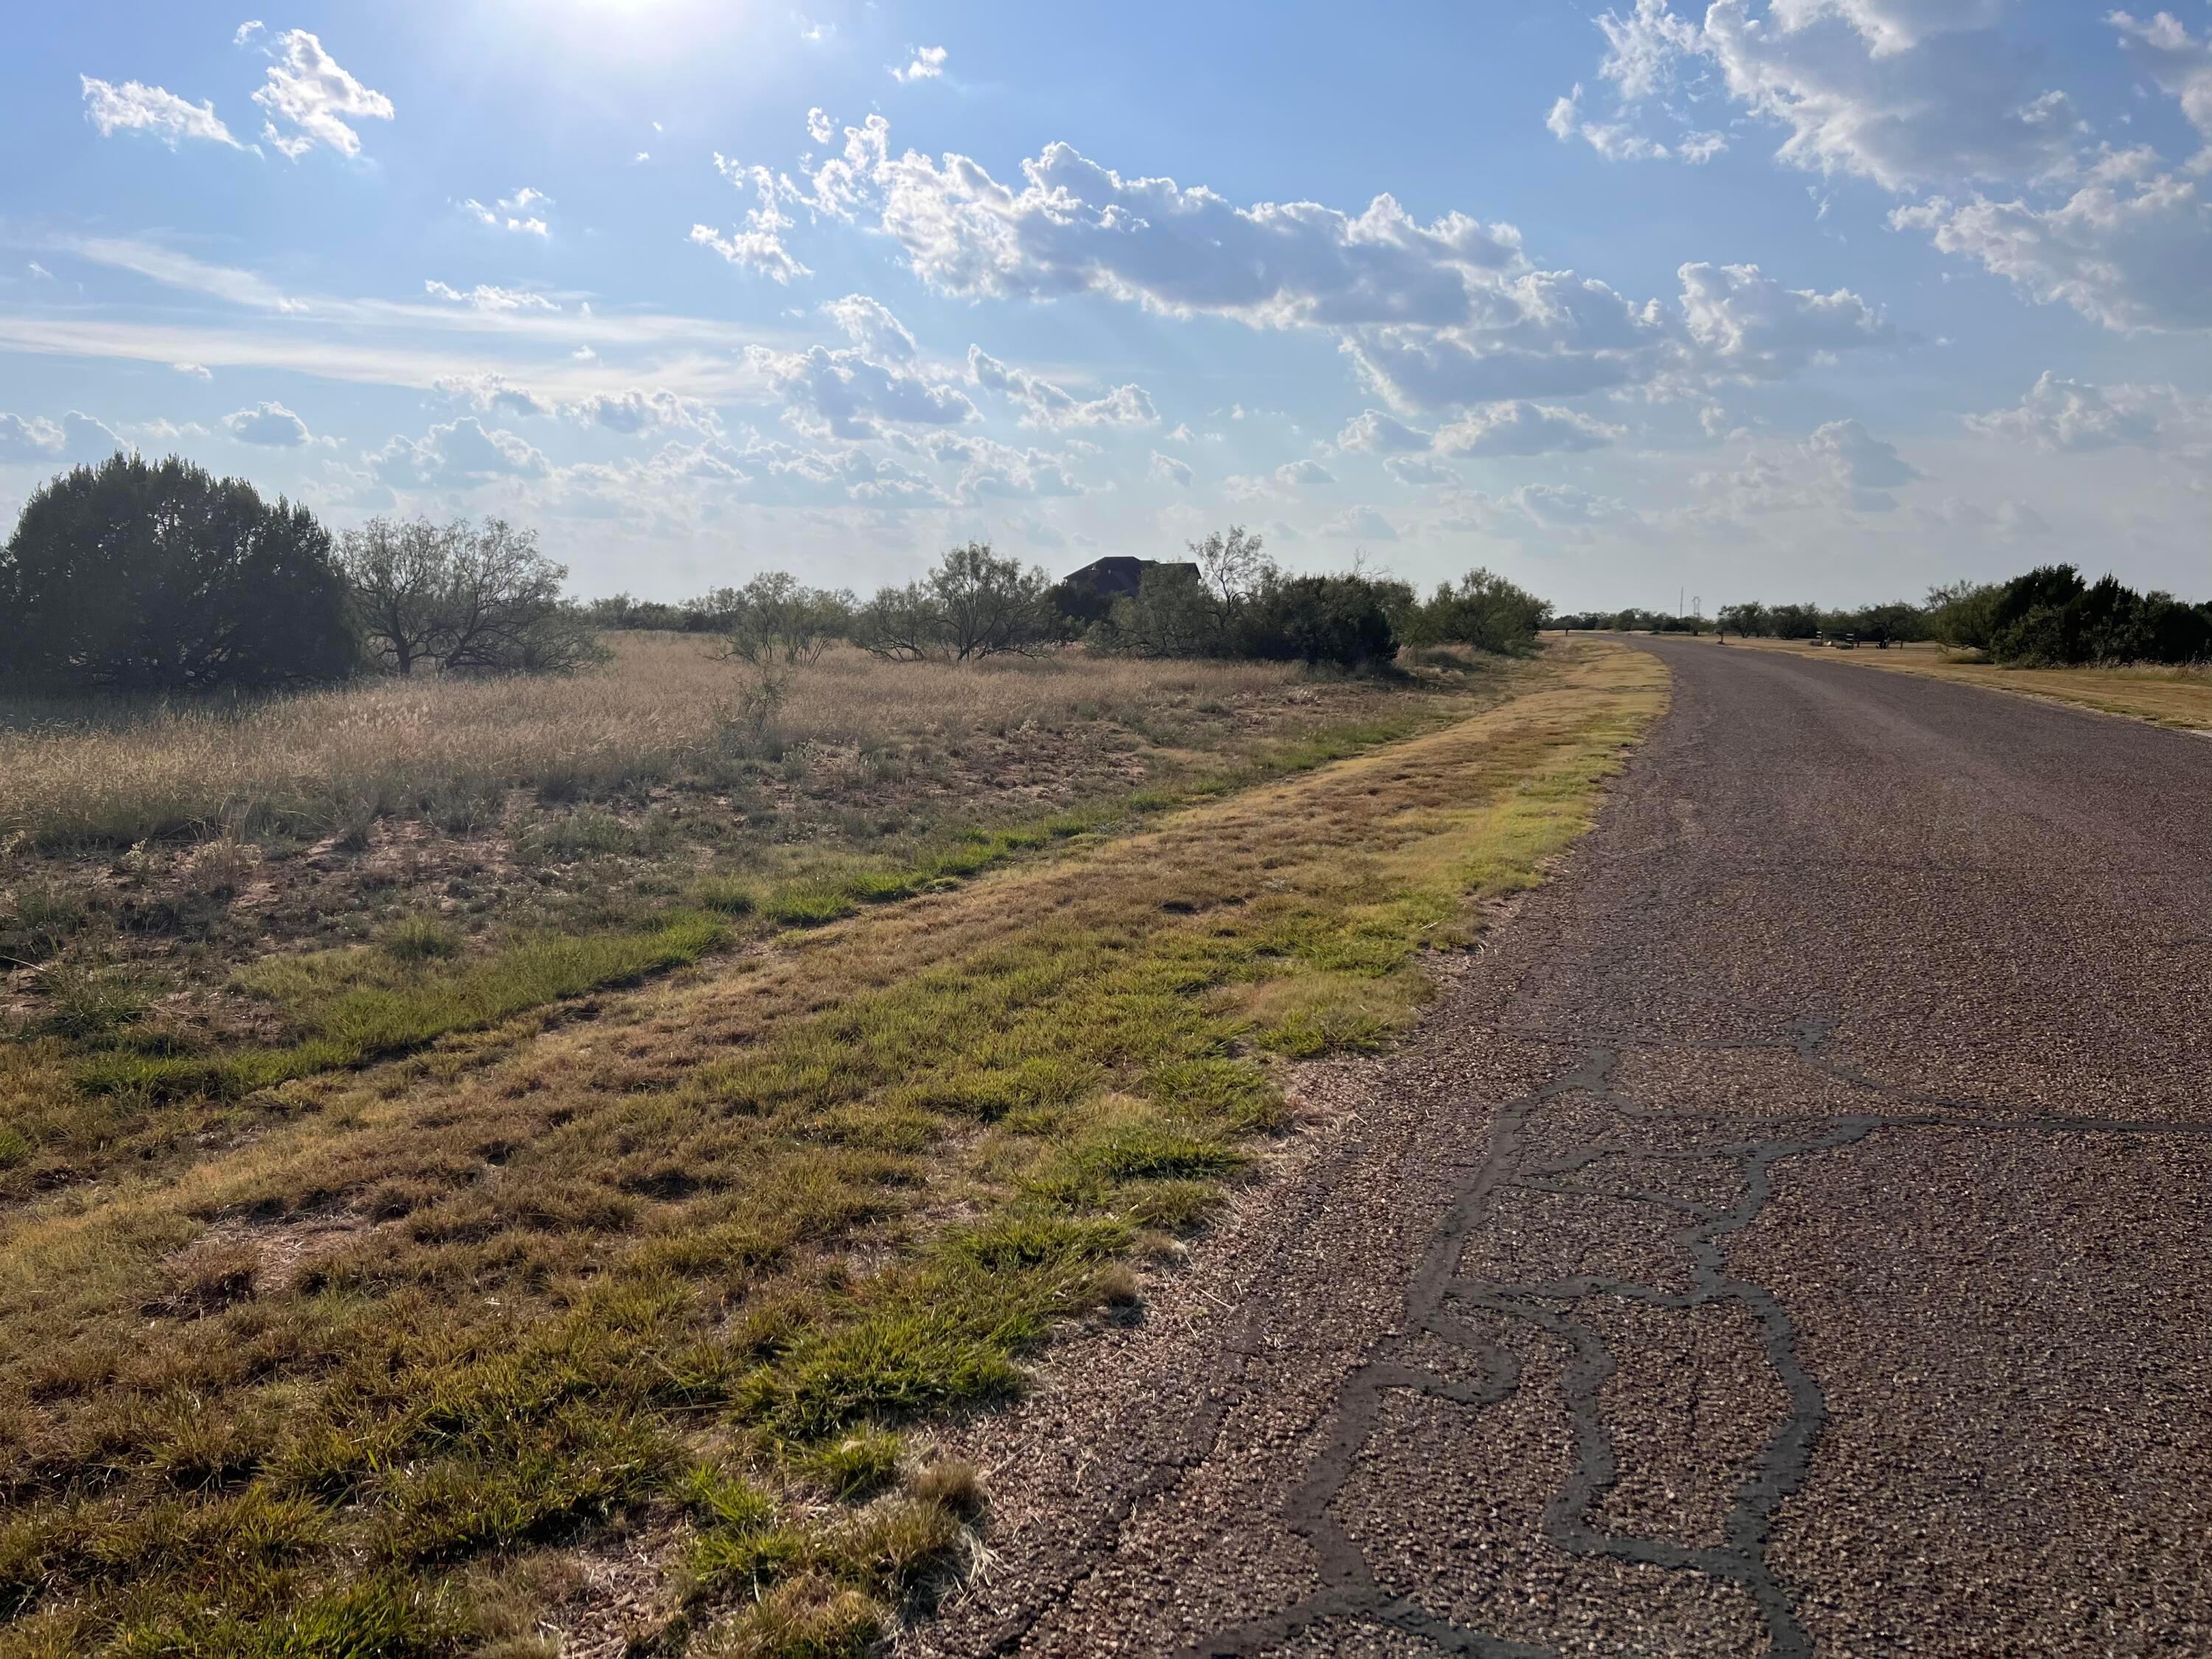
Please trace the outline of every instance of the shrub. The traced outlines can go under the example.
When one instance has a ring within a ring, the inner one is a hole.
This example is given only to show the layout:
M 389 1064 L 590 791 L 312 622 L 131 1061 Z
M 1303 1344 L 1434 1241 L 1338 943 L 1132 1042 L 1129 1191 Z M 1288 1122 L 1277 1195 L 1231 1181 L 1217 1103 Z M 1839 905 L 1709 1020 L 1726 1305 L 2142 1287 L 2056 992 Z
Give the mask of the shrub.
M 424 659 L 455 672 L 568 672 L 605 656 L 586 613 L 564 601 L 560 589 L 568 570 L 538 552 L 534 533 L 493 518 L 479 524 L 461 519 L 446 526 L 376 519 L 342 538 L 339 557 L 355 617 L 369 657 L 403 676 Z
M 119 453 L 95 467 L 79 466 L 35 491 L 0 557 L 0 656 L 23 678 L 74 686 L 169 692 L 343 678 L 358 662 L 341 576 L 332 559 L 329 534 L 303 507 L 266 503 L 247 482 L 216 477 L 176 457 L 159 463 Z
M 852 628 L 854 642 L 879 656 L 896 660 L 944 659 L 965 662 L 1000 654 L 1031 654 L 1050 645 L 1058 629 L 1045 573 L 994 556 L 988 543 L 973 541 L 949 550 L 929 576 L 904 588 L 884 588 L 854 615 Z
M 1398 647 L 1393 616 L 1411 604 L 1409 590 L 1359 574 L 1291 576 L 1266 558 L 1262 539 L 1239 526 L 1188 544 L 1192 563 L 1154 564 L 1144 570 L 1135 596 L 1118 601 L 1090 636 L 1099 648 L 1147 656 L 1242 658 L 1356 668 L 1389 659 Z
M 1494 653 L 1522 652 L 1532 647 L 1538 632 L 1549 622 L 1550 606 L 1531 592 L 1485 568 L 1477 568 L 1453 584 L 1440 585 L 1426 605 L 1406 607 L 1401 630 L 1409 642 L 1424 645 L 1463 644 Z
M 770 572 L 754 576 L 742 588 L 722 587 L 694 602 L 689 609 L 701 614 L 727 637 L 732 655 L 758 669 L 814 662 L 831 641 L 853 629 L 855 601 L 849 592 L 805 587 L 787 572 Z
M 1380 584 L 1359 575 L 1313 575 L 1286 577 L 1272 574 L 1239 609 L 1231 636 L 1232 654 L 1263 659 L 1290 660 L 1352 669 L 1387 662 L 1395 656 L 1398 643 L 1386 605 L 1387 596 Z

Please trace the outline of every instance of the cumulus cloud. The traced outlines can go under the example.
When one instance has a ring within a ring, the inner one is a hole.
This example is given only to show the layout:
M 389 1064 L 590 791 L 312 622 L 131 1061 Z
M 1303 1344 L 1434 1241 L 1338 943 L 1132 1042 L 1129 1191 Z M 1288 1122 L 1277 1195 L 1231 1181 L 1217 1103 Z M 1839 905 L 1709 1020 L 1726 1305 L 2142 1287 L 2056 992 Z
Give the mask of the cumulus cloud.
M 562 307 L 549 297 L 530 291 L 480 283 L 470 290 L 460 290 L 439 280 L 425 279 L 424 292 L 432 298 L 471 307 L 477 311 L 494 313 L 532 311 L 557 312 Z
M 1461 476 L 1453 469 L 1425 455 L 1393 455 L 1384 462 L 1385 469 L 1396 482 L 1410 487 L 1456 484 Z
M 1599 121 L 1587 118 L 1583 107 L 1584 88 L 1577 82 L 1568 94 L 1556 100 L 1546 119 L 1547 128 L 1563 143 L 1579 138 L 1607 161 L 1664 161 L 1676 158 L 1693 165 L 1704 164 L 1727 149 L 1726 135 L 1712 131 L 1692 131 L 1680 135 L 1671 146 L 1641 131 L 1629 120 Z
M 497 373 L 482 373 L 440 376 L 433 383 L 434 390 L 449 399 L 465 404 L 480 413 L 498 413 L 529 416 L 546 416 L 555 413 L 554 405 L 534 392 Z
M 1967 428 L 1984 435 L 2028 443 L 2047 453 L 2079 453 L 2121 447 L 2172 448 L 2212 440 L 2212 398 L 2189 396 L 2171 384 L 2099 386 L 2061 378 L 2045 370 L 2016 406 L 1965 417 Z
M 502 477 L 543 478 L 551 471 L 546 457 L 519 435 L 506 430 L 487 429 L 477 417 L 469 415 L 447 424 L 434 425 L 420 441 L 397 436 L 366 457 L 371 474 L 378 481 L 394 489 L 465 489 Z
M 1411 428 L 1386 413 L 1370 409 L 1349 421 L 1336 436 L 1336 447 L 1341 450 L 1388 453 L 1405 453 L 1427 451 L 1432 443 L 1432 434 Z
M 1334 477 L 1319 462 L 1310 459 L 1301 459 L 1283 465 L 1276 468 L 1273 476 L 1279 483 L 1291 489 L 1331 484 L 1336 482 Z
M 1179 458 L 1165 454 L 1155 450 L 1151 453 L 1147 469 L 1149 476 L 1156 480 L 1187 489 L 1193 482 L 1194 471 L 1189 464 Z
M 580 422 L 629 435 L 667 429 L 686 429 L 711 435 L 720 431 L 720 422 L 710 405 L 663 388 L 633 388 L 619 392 L 593 394 L 563 405 L 566 412 Z
M 738 191 L 752 190 L 757 204 L 745 211 L 743 226 L 726 235 L 709 226 L 694 223 L 689 237 L 691 242 L 715 252 L 729 263 L 766 276 L 783 286 L 813 272 L 787 251 L 782 235 L 796 223 L 782 209 L 782 203 L 798 198 L 797 188 L 764 166 L 745 166 L 718 153 L 713 157 L 717 168 Z
M 212 380 L 212 372 L 205 365 L 190 362 L 176 362 L 169 365 L 173 372 L 191 378 L 204 380 Z
M 1692 481 L 1708 514 L 1731 518 L 1782 513 L 1841 510 L 1863 514 L 1887 513 L 1898 506 L 1893 490 L 1921 480 L 1925 476 L 1902 458 L 1893 443 L 1876 438 L 1856 419 L 1825 423 L 1800 442 L 1779 444 L 1747 441 L 1738 464 L 1729 471 L 1701 472 Z
M 86 117 L 104 138 L 121 131 L 151 134 L 173 151 L 183 140 L 211 142 L 235 149 L 244 148 L 215 112 L 211 100 L 196 106 L 161 88 L 130 81 L 118 87 L 104 80 L 80 76 Z
M 1972 258 L 2039 301 L 2063 303 L 2111 330 L 2197 331 L 2212 327 L 2212 285 L 2203 275 L 2212 265 L 2212 209 L 2194 182 L 2168 172 L 2145 176 L 2098 179 L 2050 208 L 1978 197 L 1960 204 L 1942 197 L 1892 212 L 1893 227 L 1924 230 L 1941 251 Z
M 1526 538 L 1540 534 L 1556 540 L 1585 541 L 1600 527 L 1633 527 L 1639 517 L 1625 501 L 1572 485 L 1532 483 L 1498 495 L 1478 491 L 1455 491 L 1448 499 L 1449 514 L 1437 526 L 1443 530 Z
M 991 497 L 1073 496 L 1085 493 L 1066 456 L 1034 448 L 1018 448 L 974 435 L 939 432 L 925 440 L 928 453 L 940 463 L 960 467 L 955 489 L 958 499 L 973 503 Z
M 969 382 L 1007 397 L 1021 411 L 1021 423 L 1054 429 L 1092 426 L 1140 426 L 1156 423 L 1158 416 L 1150 397 L 1143 388 L 1133 383 L 1113 387 L 1100 398 L 1083 400 L 1058 385 L 1024 369 L 1010 367 L 973 344 L 967 356 Z
M 1091 293 L 1112 297 L 1167 316 L 1224 316 L 1255 328 L 1316 328 L 1333 333 L 1363 380 L 1395 408 L 1426 408 L 1533 397 L 1558 398 L 1698 375 L 1742 376 L 1782 372 L 1820 349 L 1888 340 L 1888 326 L 1854 295 L 1790 289 L 1748 266 L 1721 267 L 1704 308 L 1765 301 L 1774 312 L 1771 348 L 1720 331 L 1693 338 L 1681 309 L 1626 297 L 1601 282 L 1532 266 L 1513 228 L 1454 212 L 1422 222 L 1384 194 L 1357 215 L 1311 202 L 1239 206 L 1209 189 L 1162 178 L 1127 178 L 1058 143 L 1022 164 L 1020 186 L 1000 182 L 969 157 L 891 154 L 887 123 L 871 116 L 791 198 L 821 216 L 849 218 L 869 208 L 925 283 L 954 297 L 1049 300 Z M 1856 325 L 1805 338 L 1856 308 Z M 1793 305 L 1806 313 L 1793 337 L 1784 326 Z
M 72 410 L 58 423 L 45 417 L 24 418 L 0 412 L 0 465 L 98 461 L 127 447 L 112 428 L 91 416 Z
M 236 441 L 248 444 L 276 447 L 299 447 L 313 441 L 313 435 L 301 416 L 278 402 L 264 402 L 223 416 L 222 427 Z
M 1317 526 L 1317 533 L 1324 537 L 1365 541 L 1395 541 L 1400 538 L 1400 531 L 1380 512 L 1370 505 L 1355 505 L 1328 519 Z
M 1825 295 L 1810 289 L 1787 289 L 1749 264 L 1718 266 L 1697 262 L 1680 267 L 1683 318 L 1689 336 L 1713 367 L 1750 378 L 1770 377 L 1796 369 L 1816 355 L 1890 343 L 1896 337 L 1893 327 L 1875 308 L 1851 290 L 1838 289 Z
M 800 431 L 857 441 L 883 436 L 887 426 L 913 425 L 936 427 L 956 425 L 978 418 L 973 404 L 957 387 L 929 380 L 902 363 L 870 357 L 859 347 L 833 349 L 817 345 L 799 352 L 779 352 L 760 345 L 747 348 L 746 360 L 786 403 L 786 416 Z
M 489 208 L 473 197 L 461 201 L 461 209 L 487 228 L 549 238 L 550 227 L 542 210 L 553 205 L 550 197 L 529 186 L 522 186 L 510 196 L 498 198 Z M 641 152 L 635 159 L 639 161 L 649 160 L 649 156 Z
M 295 28 L 276 36 L 268 49 L 272 58 L 264 84 L 252 96 L 267 118 L 263 137 L 286 156 L 296 160 L 319 144 L 350 158 L 361 154 L 361 137 L 350 123 L 363 119 L 392 120 L 396 112 L 390 99 L 364 85 L 337 63 L 313 33 Z M 240 30 L 237 40 L 245 45 L 254 33 L 252 25 Z
M 907 83 L 941 77 L 948 56 L 947 49 L 941 46 L 924 46 L 915 49 L 909 62 L 903 65 L 892 67 L 890 71 L 894 79 Z
M 1653 155 L 1667 148 L 1638 125 L 1653 106 L 1674 111 L 1676 93 L 1722 96 L 1783 131 L 1777 160 L 1811 172 L 1860 177 L 1891 191 L 1923 198 L 1891 214 L 1892 228 L 1924 231 L 1941 251 L 1975 259 L 2036 301 L 2068 304 L 2108 329 L 2198 330 L 2212 326 L 2212 288 L 2200 275 L 2212 259 L 2212 210 L 2185 172 L 2145 145 L 2121 150 L 2098 142 L 2066 88 L 2050 83 L 2052 60 L 2007 31 L 2005 0 L 1713 0 L 1698 18 L 1675 13 L 1669 0 L 1638 0 L 1632 10 L 1601 19 L 1610 50 L 1598 69 L 1620 105 L 1611 123 L 1585 115 L 1579 86 L 1553 108 L 1549 125 L 1561 137 L 1582 136 L 1609 155 Z M 2143 20 L 2118 10 L 2106 15 L 2124 58 L 2151 84 L 2174 100 L 2205 143 L 2186 171 L 2212 172 L 2212 37 L 2200 38 L 2168 12 Z
M 1527 456 L 1591 449 L 1610 444 L 1623 430 L 1567 409 L 1517 401 L 1487 405 L 1436 432 L 1433 448 L 1443 454 L 1476 456 Z
M 2180 21 L 2163 10 L 2142 22 L 2125 11 L 2115 11 L 2106 20 L 2120 30 L 2123 57 L 2163 90 L 2179 100 L 2183 113 L 2209 145 L 2192 163 L 2197 171 L 2212 170 L 2212 30 L 2203 39 L 2193 38 Z
M 821 308 L 855 346 L 866 355 L 883 362 L 911 364 L 916 361 L 919 351 L 913 336 L 888 308 L 870 296 L 855 294 L 824 304 Z

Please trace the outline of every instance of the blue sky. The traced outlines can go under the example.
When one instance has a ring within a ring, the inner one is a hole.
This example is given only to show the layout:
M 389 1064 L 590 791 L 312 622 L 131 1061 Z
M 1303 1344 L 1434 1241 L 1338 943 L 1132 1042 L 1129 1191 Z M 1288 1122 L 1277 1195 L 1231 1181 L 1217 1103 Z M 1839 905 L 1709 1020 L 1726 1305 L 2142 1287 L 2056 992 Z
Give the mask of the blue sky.
M 2212 583 L 2212 7 L 2129 13 L 2047 0 L 1749 0 L 1276 7 L 734 4 L 724 0 L 412 0 L 267 12 L 112 0 L 19 17 L 0 69 L 0 526 L 45 476 L 120 444 L 191 458 L 309 502 L 341 526 L 377 514 L 499 514 L 534 527 L 581 591 L 677 598 L 771 567 L 859 588 L 913 574 L 946 543 L 975 535 L 1059 571 L 1110 551 L 1166 556 L 1211 527 L 1244 522 L 1295 568 L 1365 562 L 1423 583 L 1486 563 L 1568 605 L 1888 597 L 2063 558 L 2201 596 Z

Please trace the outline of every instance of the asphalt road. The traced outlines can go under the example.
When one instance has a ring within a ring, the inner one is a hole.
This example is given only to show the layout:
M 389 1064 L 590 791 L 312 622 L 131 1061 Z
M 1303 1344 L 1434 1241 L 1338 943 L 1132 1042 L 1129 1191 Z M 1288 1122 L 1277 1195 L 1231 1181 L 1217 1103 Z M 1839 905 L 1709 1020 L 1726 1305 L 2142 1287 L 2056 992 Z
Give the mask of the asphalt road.
M 1143 1323 L 1086 1344 L 1032 1401 L 974 1433 L 998 1498 L 991 1556 L 974 1588 L 908 1644 L 943 1654 L 2207 1654 L 2212 1647 L 2212 740 L 1917 678 L 1688 641 L 1652 645 L 1674 672 L 1674 702 L 1561 879 L 1535 895 L 1449 990 L 1413 1045 L 1341 1077 L 1346 1110 L 1159 1291 Z

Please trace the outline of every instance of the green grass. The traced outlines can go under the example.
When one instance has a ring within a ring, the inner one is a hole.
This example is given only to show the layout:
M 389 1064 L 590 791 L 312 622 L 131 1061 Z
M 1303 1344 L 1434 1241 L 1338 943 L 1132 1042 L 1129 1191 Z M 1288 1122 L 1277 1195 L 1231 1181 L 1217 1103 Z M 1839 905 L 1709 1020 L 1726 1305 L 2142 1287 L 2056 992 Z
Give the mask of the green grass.
M 82 1085 L 100 1092 L 136 1091 L 166 1098 L 199 1093 L 233 1097 L 288 1080 L 406 1054 L 454 1033 L 483 1029 L 528 1010 L 695 962 L 727 940 L 726 925 L 714 917 L 678 912 L 650 933 L 530 937 L 477 960 L 434 967 L 357 949 L 270 958 L 236 976 L 242 988 L 278 1006 L 304 1032 L 300 1041 L 277 1047 L 242 1048 L 212 1055 L 144 1054 L 118 1050 L 97 1057 L 79 1069 Z

